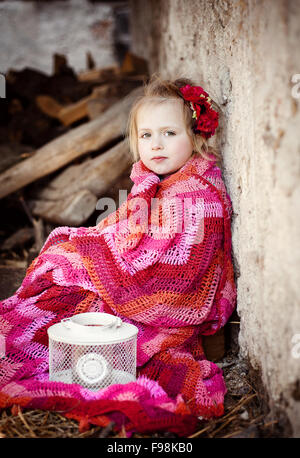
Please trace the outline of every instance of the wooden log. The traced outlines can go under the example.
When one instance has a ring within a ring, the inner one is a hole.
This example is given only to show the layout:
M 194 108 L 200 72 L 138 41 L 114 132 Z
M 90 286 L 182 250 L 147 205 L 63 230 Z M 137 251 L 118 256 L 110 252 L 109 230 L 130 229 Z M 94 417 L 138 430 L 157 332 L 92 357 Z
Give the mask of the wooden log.
M 63 63 L 61 63 L 56 73 L 50 76 L 34 69 L 28 68 L 19 71 L 13 70 L 9 70 L 6 76 L 6 80 L 7 86 L 14 95 L 14 97 L 20 99 L 23 105 L 26 100 L 26 106 L 29 107 L 33 102 L 37 94 L 43 94 L 55 97 L 56 98 L 63 103 L 70 103 L 75 102 L 88 95 L 95 83 L 91 82 L 79 82 L 77 76 L 72 69 Z
M 133 89 L 130 85 L 130 81 L 123 81 L 121 80 L 95 87 L 90 95 L 85 97 L 74 103 L 63 106 L 52 97 L 47 95 L 38 95 L 35 99 L 36 104 L 42 112 L 49 116 L 57 119 L 66 126 L 69 126 L 73 123 L 85 117 L 89 117 L 90 119 L 94 119 L 104 112 L 108 108 L 115 103 L 122 97 L 126 95 Z
M 109 80 L 114 77 L 120 75 L 120 68 L 117 66 L 109 66 L 111 67 L 97 69 L 97 68 L 91 70 L 80 72 L 77 75 L 78 80 L 81 82 L 97 82 L 103 80 Z
M 128 149 L 127 141 L 124 140 L 103 154 L 93 159 L 89 159 L 80 164 L 70 166 L 57 177 L 50 182 L 44 189 L 37 191 L 38 199 L 31 201 L 32 212 L 35 216 L 39 216 L 51 223 L 77 226 L 84 223 L 87 219 L 95 210 L 98 197 L 110 190 L 113 185 L 124 173 L 132 163 Z
M 112 105 L 117 102 L 118 98 L 117 95 L 116 97 L 112 97 L 108 99 L 107 98 L 105 99 L 97 98 L 87 101 L 86 108 L 86 113 L 89 118 L 90 119 L 94 119 L 98 117 L 100 115 Z
M 0 248 L 1 251 L 9 251 L 15 248 L 23 245 L 30 241 L 34 238 L 34 229 L 29 227 L 23 227 L 25 228 L 21 228 L 15 232 L 4 241 Z
M 40 95 L 36 97 L 36 103 L 40 110 L 44 113 L 51 117 L 55 118 L 59 120 L 66 126 L 68 126 L 77 121 L 87 116 L 87 102 L 93 97 L 88 96 L 81 99 L 80 101 L 64 106 L 60 104 L 52 97 L 45 95 Z
M 17 266 L 0 265 L 0 301 L 1 301 L 13 295 L 16 291 L 21 285 L 26 273 L 27 265 L 21 266 L 15 265 Z
M 225 353 L 225 337 L 224 328 L 222 328 L 213 335 L 207 336 L 203 336 L 203 348 L 207 359 L 211 361 L 216 362 L 220 360 L 224 357 Z
M 55 139 L 39 149 L 33 156 L 10 168 L 0 175 L 0 198 L 6 196 L 39 179 L 61 168 L 75 159 L 82 156 L 87 153 L 98 149 L 124 134 L 130 109 L 137 97 L 141 95 L 143 91 L 143 87 L 138 87 L 120 101 L 112 106 L 97 118 L 75 128 Z
M 85 117 L 87 117 L 88 114 L 87 109 L 87 105 L 88 101 L 92 99 L 95 96 L 91 95 L 82 99 L 77 102 L 62 108 L 59 113 L 58 118 L 65 126 L 69 126 L 75 122 Z
M 35 99 L 36 104 L 41 111 L 49 116 L 54 118 L 59 119 L 59 114 L 62 109 L 63 109 L 63 105 L 56 101 L 53 97 L 46 95 L 37 95 Z
M 74 103 L 65 106 L 59 103 L 52 97 L 45 95 L 41 95 L 37 96 L 35 100 L 37 105 L 41 111 L 49 116 L 60 120 L 65 126 L 69 126 L 73 123 L 89 115 L 88 103 L 96 99 L 101 101 L 103 109 L 102 109 L 101 113 L 107 108 L 117 101 L 117 96 L 113 99 L 103 100 L 102 95 L 103 94 L 108 91 L 107 86 L 109 85 L 104 85 L 106 86 L 103 91 L 102 87 L 94 88 L 91 94 Z
M 94 89 L 95 96 L 87 100 L 86 106 L 87 114 L 90 119 L 94 119 L 102 113 L 110 106 L 117 102 L 119 98 L 124 96 L 133 90 L 134 87 L 144 81 L 144 78 L 140 75 L 135 75 L 134 74 L 135 78 L 131 77 L 123 78 L 119 81 L 115 81 L 109 84 L 104 84 Z
M 53 56 L 53 74 L 56 75 L 62 74 L 69 71 L 68 61 L 66 56 L 61 54 L 55 53 Z
M 68 196 L 72 196 L 76 191 L 83 190 L 88 190 L 98 197 L 106 193 L 132 163 L 132 160 L 129 154 L 128 144 L 127 140 L 123 140 L 109 150 L 93 159 L 88 159 L 79 164 L 75 164 L 68 167 L 61 173 L 48 183 L 46 187 L 36 190 L 36 197 L 42 200 L 59 200 Z
M 88 219 L 88 217 L 92 214 L 96 207 L 97 197 L 88 190 L 80 190 L 74 194 L 58 201 L 49 201 L 41 200 L 36 201 L 32 210 L 33 215 L 38 216 L 49 222 L 62 225 L 77 226 L 81 224 Z
M 137 56 L 129 51 L 127 51 L 122 64 L 120 70 L 123 74 L 129 73 L 148 74 L 148 64 L 147 60 L 144 59 L 138 56 Z
M 31 218 L 31 219 L 33 226 L 35 241 L 34 243 L 30 248 L 27 254 L 27 261 L 28 265 L 30 265 L 33 259 L 39 254 L 46 239 L 45 234 L 43 220 L 40 218 L 36 219 L 32 217 Z
M 94 59 L 91 52 L 89 50 L 86 54 L 86 58 L 87 68 L 90 70 L 94 69 L 95 68 L 96 68 L 95 60 Z

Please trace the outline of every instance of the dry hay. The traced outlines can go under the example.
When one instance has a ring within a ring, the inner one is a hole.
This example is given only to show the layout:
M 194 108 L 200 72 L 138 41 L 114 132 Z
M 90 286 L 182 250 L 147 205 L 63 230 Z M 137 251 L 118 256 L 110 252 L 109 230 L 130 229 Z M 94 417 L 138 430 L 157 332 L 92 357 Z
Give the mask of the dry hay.
M 225 411 L 222 417 L 210 420 L 200 420 L 196 430 L 189 438 L 267 437 L 278 437 L 281 433 L 279 420 L 269 420 L 261 399 L 247 378 L 247 368 L 244 362 L 236 358 L 228 359 L 219 364 L 222 367 L 228 391 L 225 397 Z M 77 421 L 69 419 L 57 412 L 37 410 L 22 410 L 16 407 L 12 410 L 6 409 L 1 412 L 0 423 L 0 437 L 5 438 L 102 438 L 114 438 L 127 437 L 124 428 L 116 433 L 113 422 L 104 428 L 99 426 L 92 426 L 86 431 L 82 429 Z M 132 438 L 178 437 L 174 434 L 169 432 L 159 432 L 149 435 L 133 434 Z

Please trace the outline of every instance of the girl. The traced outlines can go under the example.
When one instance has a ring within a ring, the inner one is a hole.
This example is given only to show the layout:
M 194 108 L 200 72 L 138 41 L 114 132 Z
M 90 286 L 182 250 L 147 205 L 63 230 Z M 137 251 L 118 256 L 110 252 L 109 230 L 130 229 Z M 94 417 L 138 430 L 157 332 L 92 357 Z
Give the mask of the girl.
M 140 404 L 131 419 L 132 423 L 146 403 L 140 393 L 141 386 L 151 389 L 147 406 L 152 406 L 152 414 L 143 412 L 141 427 L 158 428 L 164 409 L 171 409 L 173 413 L 185 412 L 206 419 L 223 415 L 226 389 L 221 371 L 216 364 L 206 360 L 201 341 L 202 336 L 215 333 L 224 325 L 233 311 L 236 301 L 236 292 L 231 254 L 231 203 L 216 162 L 220 157 L 206 142 L 213 135 L 218 124 L 218 112 L 214 109 L 215 105 L 204 90 L 189 80 L 164 81 L 155 75 L 146 86 L 144 95 L 138 99 L 132 108 L 128 125 L 130 149 L 135 160 L 130 176 L 134 184 L 126 201 L 113 213 L 93 227 L 58 227 L 48 237 L 39 255 L 28 268 L 25 279 L 15 295 L 0 303 L 0 333 L 5 337 L 6 353 L 2 361 L 0 376 L 0 395 L 4 395 L 2 407 L 20 402 L 17 393 L 23 390 L 24 405 L 28 407 L 28 399 L 35 399 L 35 405 L 53 407 L 52 401 L 59 391 L 60 397 L 80 399 L 81 411 L 73 410 L 76 419 L 83 413 L 95 422 L 101 412 L 100 399 L 116 399 L 109 388 L 93 395 L 95 411 L 87 413 L 87 398 L 92 395 L 77 386 L 47 381 L 48 357 L 47 328 L 55 323 L 74 314 L 91 311 L 105 312 L 116 315 L 138 327 L 137 356 L 137 382 L 115 388 L 122 396 Z M 128 395 L 128 385 L 135 390 L 135 395 Z M 170 428 L 173 418 L 169 423 L 165 420 L 164 427 Z M 156 416 L 154 406 L 161 408 Z M 125 415 L 130 416 L 128 406 Z

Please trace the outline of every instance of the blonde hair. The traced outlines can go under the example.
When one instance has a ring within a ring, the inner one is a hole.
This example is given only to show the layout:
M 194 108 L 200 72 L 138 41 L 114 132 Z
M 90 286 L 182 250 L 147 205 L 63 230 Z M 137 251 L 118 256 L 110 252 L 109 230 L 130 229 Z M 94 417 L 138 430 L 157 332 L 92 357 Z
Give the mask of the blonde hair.
M 181 95 L 179 88 L 188 84 L 192 86 L 196 85 L 192 80 L 185 78 L 176 79 L 174 82 L 162 79 L 158 74 L 153 74 L 148 82 L 144 82 L 144 94 L 135 101 L 130 112 L 127 125 L 127 135 L 129 143 L 130 152 L 134 162 L 139 161 L 138 145 L 137 122 L 137 115 L 140 108 L 149 103 L 161 103 L 170 100 L 181 100 L 183 108 L 183 116 L 187 132 L 191 140 L 193 148 L 193 154 L 199 155 L 204 158 L 210 160 L 207 154 L 213 154 L 218 161 L 221 162 L 222 158 L 220 153 L 207 143 L 207 140 L 202 135 L 194 133 L 192 129 L 193 122 L 192 115 L 192 111 L 189 105 L 185 103 Z M 211 101 L 214 109 L 219 107 L 212 99 Z

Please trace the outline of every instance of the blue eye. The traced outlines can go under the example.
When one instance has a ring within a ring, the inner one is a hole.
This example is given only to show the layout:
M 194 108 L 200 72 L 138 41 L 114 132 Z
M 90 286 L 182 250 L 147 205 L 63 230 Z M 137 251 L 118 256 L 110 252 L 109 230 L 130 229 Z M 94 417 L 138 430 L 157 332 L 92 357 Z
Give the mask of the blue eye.
M 176 133 L 172 131 L 165 131 L 165 135 L 169 136 L 173 136 L 177 134 Z M 142 134 L 140 138 L 145 139 L 143 138 L 148 138 L 152 135 L 149 133 L 146 133 Z

